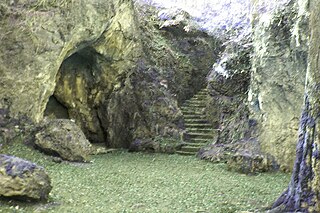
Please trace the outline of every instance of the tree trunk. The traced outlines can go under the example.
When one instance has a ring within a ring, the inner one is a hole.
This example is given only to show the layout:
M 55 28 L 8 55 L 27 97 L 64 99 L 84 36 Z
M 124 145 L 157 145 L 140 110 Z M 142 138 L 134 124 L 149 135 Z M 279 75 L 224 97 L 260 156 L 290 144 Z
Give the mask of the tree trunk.
M 310 17 L 310 25 L 311 34 L 310 38 L 309 59 L 308 69 L 306 79 L 305 106 L 300 120 L 299 137 L 296 152 L 296 159 L 290 183 L 287 190 L 282 194 L 274 204 L 272 212 L 320 212 L 320 155 L 319 151 L 320 145 L 320 86 L 320 0 L 310 0 L 310 8 L 311 12 Z

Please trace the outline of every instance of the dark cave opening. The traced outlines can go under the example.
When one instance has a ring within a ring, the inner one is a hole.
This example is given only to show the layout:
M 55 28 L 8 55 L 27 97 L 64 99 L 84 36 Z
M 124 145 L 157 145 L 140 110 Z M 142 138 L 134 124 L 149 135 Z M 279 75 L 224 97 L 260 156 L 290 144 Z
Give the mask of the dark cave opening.
M 53 94 L 49 99 L 45 110 L 44 112 L 44 116 L 46 117 L 60 119 L 68 119 L 70 118 L 69 116 L 68 109 L 69 108 L 65 107 L 62 103 L 61 104 Z
M 106 143 L 106 137 L 105 128 L 101 123 L 101 118 L 99 118 L 99 102 L 97 103 L 98 96 L 101 95 L 100 85 L 101 69 L 97 63 L 97 59 L 100 55 L 91 47 L 86 47 L 76 52 L 64 60 L 61 65 L 57 74 L 55 91 L 48 101 L 44 116 L 54 119 L 72 119 L 82 130 L 91 143 Z

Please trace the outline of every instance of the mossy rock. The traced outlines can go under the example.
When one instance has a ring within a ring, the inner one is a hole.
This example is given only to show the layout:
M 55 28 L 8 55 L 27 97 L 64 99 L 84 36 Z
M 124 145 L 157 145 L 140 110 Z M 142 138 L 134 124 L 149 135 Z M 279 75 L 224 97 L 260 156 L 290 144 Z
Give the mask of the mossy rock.
M 12 156 L 0 154 L 0 196 L 9 197 L 14 199 L 25 200 L 47 200 L 50 192 L 52 188 L 50 179 L 49 177 L 43 168 L 31 162 Z
M 248 174 L 252 174 L 264 172 L 272 171 L 276 169 L 274 162 L 271 157 L 261 154 L 256 154 L 248 152 L 237 152 L 230 157 L 227 163 L 229 169 L 241 173 Z
M 73 121 L 65 119 L 56 119 L 54 120 L 47 120 L 42 124 L 41 128 L 37 134 L 36 132 L 35 139 L 36 137 L 35 143 L 36 147 L 42 151 L 48 154 L 60 157 L 65 160 L 72 161 L 86 162 L 89 161 L 89 155 L 92 151 L 90 142 L 86 138 L 84 134 L 81 130 Z

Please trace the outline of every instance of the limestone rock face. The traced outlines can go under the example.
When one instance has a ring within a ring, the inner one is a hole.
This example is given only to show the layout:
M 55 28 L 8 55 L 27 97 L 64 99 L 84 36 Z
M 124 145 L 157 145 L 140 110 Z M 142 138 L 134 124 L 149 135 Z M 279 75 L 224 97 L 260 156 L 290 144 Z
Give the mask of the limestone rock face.
M 55 88 L 57 74 L 60 66 L 64 60 L 77 51 L 82 49 L 100 38 L 104 31 L 112 25 L 110 19 L 120 13 L 121 8 L 124 8 L 131 3 L 128 1 L 91 1 L 57 2 L 51 3 L 47 1 L 16 1 L 10 3 L 7 1 L 1 4 L 2 17 L 0 23 L 0 28 L 3 36 L 0 47 L 2 53 L 0 57 L 0 72 L 1 76 L 0 85 L 0 108 L 9 108 L 12 115 L 24 114 L 36 121 L 41 119 L 47 103 L 49 96 L 52 95 Z
M 154 138 L 156 136 L 173 136 L 179 140 L 183 125 L 181 112 L 177 104 L 205 85 L 205 76 L 217 51 L 215 47 L 215 40 L 203 32 L 184 27 L 191 26 L 187 21 L 178 22 L 173 26 L 166 25 L 161 28 L 162 22 L 153 15 L 147 14 L 136 8 L 131 0 L 86 1 L 20 1 L 0 3 L 0 29 L 4 36 L 0 40 L 0 52 L 5 53 L 0 55 L 0 108 L 8 109 L 12 118 L 25 115 L 35 121 L 42 121 L 43 115 L 52 118 L 73 119 L 91 142 L 103 142 L 112 147 L 128 147 L 136 139 Z M 142 20 L 138 19 L 142 12 L 146 18 Z M 203 80 L 197 81 L 198 76 Z
M 249 120 L 249 111 L 247 105 L 247 93 L 250 81 L 250 73 L 251 65 L 250 56 L 253 48 L 250 46 L 251 38 L 249 35 L 239 43 L 231 42 L 226 46 L 221 58 L 217 63 L 215 63 L 208 77 L 208 89 L 210 96 L 206 109 L 206 113 L 210 121 L 215 128 L 219 129 L 219 136 L 214 143 L 234 143 L 245 138 L 251 137 L 251 128 Z
M 258 122 L 258 138 L 264 151 L 276 157 L 276 160 L 280 163 L 283 170 L 289 170 L 293 167 L 298 126 L 301 109 L 303 103 L 305 75 L 307 66 L 308 20 L 306 11 L 304 11 L 305 5 L 294 4 L 293 1 L 287 6 L 270 15 L 270 20 L 263 19 L 267 15 L 257 13 L 254 22 L 254 36 L 253 41 L 254 49 L 251 80 L 250 88 L 248 96 L 250 108 L 250 117 Z
M 202 159 L 210 161 L 216 163 L 227 163 L 229 169 L 241 173 L 248 174 L 252 174 L 264 172 L 277 170 L 279 167 L 275 160 L 271 155 L 261 152 L 260 143 L 256 140 L 252 139 L 245 141 L 240 141 L 235 143 L 223 144 L 214 144 L 200 150 L 197 156 Z
M 46 153 L 58 156 L 65 160 L 74 161 L 86 162 L 91 151 L 91 144 L 86 138 L 84 134 L 78 126 L 73 122 L 69 120 L 65 119 L 59 119 L 53 120 L 46 121 L 41 125 L 41 129 L 35 136 L 36 139 L 35 142 L 36 147 Z
M 35 164 L 16 157 L 0 154 L 0 195 L 2 196 L 25 200 L 44 200 L 48 199 L 48 195 L 52 188 L 49 176 L 46 173 L 43 168 L 38 166 Z
M 149 58 L 150 62 L 158 69 L 167 83 L 168 88 L 172 94 L 175 94 L 179 104 L 191 97 L 206 86 L 206 77 L 213 63 L 217 58 L 221 48 L 219 39 L 209 35 L 201 30 L 199 26 L 193 21 L 189 14 L 184 11 L 177 9 L 166 9 L 153 11 L 152 8 L 143 8 L 139 11 L 145 19 L 140 20 L 143 33 L 143 39 L 144 49 Z

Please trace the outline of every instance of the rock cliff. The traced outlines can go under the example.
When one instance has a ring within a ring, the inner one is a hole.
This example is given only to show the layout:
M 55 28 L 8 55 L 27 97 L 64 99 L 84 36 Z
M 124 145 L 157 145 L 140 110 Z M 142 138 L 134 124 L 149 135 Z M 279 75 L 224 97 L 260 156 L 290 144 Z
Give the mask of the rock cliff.
M 53 119 L 60 118 L 73 119 L 91 142 L 103 142 L 112 147 L 128 147 L 135 139 L 154 138 L 155 136 L 180 138 L 183 125 L 178 104 L 195 93 L 205 85 L 205 76 L 218 50 L 216 47 L 218 42 L 192 25 L 189 15 L 181 10 L 166 15 L 177 22 L 173 24 L 166 24 L 164 19 L 157 16 L 158 10 L 133 4 L 131 0 L 121 1 L 116 0 L 104 1 L 69 1 L 55 2 L 21 0 L 0 4 L 1 17 L 0 28 L 3 33 L 1 40 L 0 71 L 2 77 L 0 81 L 0 108 L 8 109 L 11 117 L 27 116 L 37 123 L 45 116 Z M 137 15 L 145 18 L 140 20 Z
M 274 155 L 283 170 L 291 170 L 294 162 L 297 132 L 303 103 L 305 77 L 307 65 L 308 35 L 308 15 L 306 9 L 306 3 L 302 1 L 290 1 L 290 2 L 272 13 L 254 13 L 253 28 L 253 43 L 254 49 L 253 53 L 250 89 L 248 95 L 250 113 L 250 117 L 258 122 L 258 139 L 264 151 Z M 260 5 L 256 5 L 258 9 Z

